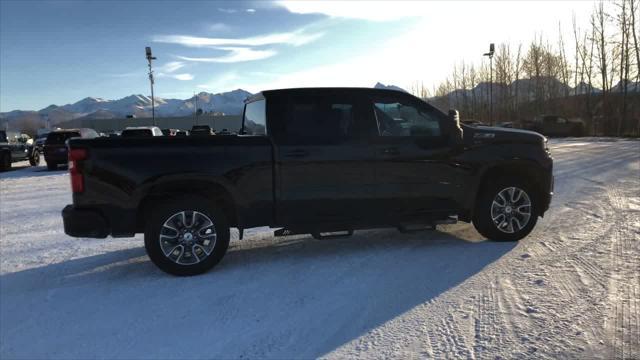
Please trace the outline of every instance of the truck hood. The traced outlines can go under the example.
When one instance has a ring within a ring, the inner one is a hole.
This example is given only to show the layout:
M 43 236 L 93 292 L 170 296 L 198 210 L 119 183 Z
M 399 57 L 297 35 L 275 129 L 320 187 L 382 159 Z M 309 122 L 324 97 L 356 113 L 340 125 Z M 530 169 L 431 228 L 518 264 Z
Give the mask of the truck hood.
M 547 139 L 542 135 L 536 132 L 526 130 L 483 126 L 471 127 L 465 126 L 463 130 L 465 144 L 470 145 L 493 144 L 507 143 L 511 144 L 515 143 L 520 144 L 537 144 L 545 147 Z

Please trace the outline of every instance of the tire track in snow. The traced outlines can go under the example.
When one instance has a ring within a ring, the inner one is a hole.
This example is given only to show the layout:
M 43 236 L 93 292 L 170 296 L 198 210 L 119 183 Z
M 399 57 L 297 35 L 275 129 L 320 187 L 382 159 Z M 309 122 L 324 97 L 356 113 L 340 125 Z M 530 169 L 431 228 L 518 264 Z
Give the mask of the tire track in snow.
M 609 198 L 609 202 L 616 216 L 612 231 L 611 255 L 612 273 L 609 279 L 609 301 L 611 305 L 607 322 L 607 329 L 610 345 L 609 354 L 617 359 L 638 359 L 640 348 L 638 324 L 639 319 L 638 308 L 638 300 L 636 287 L 640 284 L 640 278 L 639 274 L 640 268 L 638 241 L 638 237 L 631 235 L 630 225 L 637 216 L 636 212 L 629 211 L 628 204 L 623 200 L 626 196 L 629 189 L 638 188 L 625 182 L 623 190 L 623 183 L 608 188 L 607 194 Z

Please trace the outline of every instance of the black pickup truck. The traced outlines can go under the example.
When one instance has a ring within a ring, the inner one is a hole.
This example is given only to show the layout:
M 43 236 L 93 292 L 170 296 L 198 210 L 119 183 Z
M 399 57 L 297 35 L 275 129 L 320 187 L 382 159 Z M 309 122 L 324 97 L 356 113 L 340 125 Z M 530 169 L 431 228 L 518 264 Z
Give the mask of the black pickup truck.
M 420 99 L 403 92 L 391 90 L 347 88 L 308 88 L 264 91 L 246 100 L 240 135 L 229 136 L 72 139 L 68 143 L 73 202 L 62 211 L 66 234 L 78 237 L 128 237 L 144 232 L 146 250 L 152 261 L 164 271 L 179 275 L 192 275 L 207 271 L 221 260 L 229 245 L 229 227 L 237 227 L 242 237 L 243 229 L 260 226 L 279 228 L 276 235 L 309 233 L 318 238 L 351 234 L 356 229 L 379 227 L 396 227 L 402 231 L 416 231 L 459 220 L 472 222 L 482 235 L 495 241 L 516 241 L 526 236 L 549 207 L 553 188 L 552 163 L 545 138 L 537 133 L 521 130 L 460 126 L 456 110 L 446 115 Z

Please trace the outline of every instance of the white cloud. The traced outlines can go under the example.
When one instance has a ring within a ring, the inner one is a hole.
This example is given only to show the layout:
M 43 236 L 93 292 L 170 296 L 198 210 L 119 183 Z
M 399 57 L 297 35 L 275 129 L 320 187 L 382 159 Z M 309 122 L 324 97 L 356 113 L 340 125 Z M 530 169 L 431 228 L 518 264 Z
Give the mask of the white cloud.
M 332 17 L 362 19 L 376 21 L 385 21 L 396 20 L 409 17 L 419 17 L 425 15 L 429 7 L 433 7 L 431 2 L 425 1 L 324 1 L 311 0 L 307 1 L 278 1 L 276 4 L 285 8 L 291 13 L 304 14 L 323 14 Z M 447 16 L 451 14 L 443 14 L 443 16 Z
M 227 32 L 231 30 L 231 28 L 229 25 L 222 23 L 214 23 L 210 25 L 209 24 L 208 28 L 210 31 L 217 32 Z
M 227 51 L 230 53 L 224 56 L 203 58 L 201 57 L 196 57 L 176 56 L 181 60 L 193 62 L 223 63 L 241 62 L 265 59 L 273 56 L 278 53 L 274 50 L 254 50 L 250 48 L 234 47 L 217 47 L 216 49 Z
M 194 78 L 193 74 L 185 73 L 183 74 L 176 74 L 172 76 L 174 78 L 178 80 L 185 81 L 193 80 Z
M 252 37 L 235 39 L 227 38 L 216 38 L 200 37 L 181 35 L 162 35 L 153 37 L 153 42 L 164 43 L 177 44 L 189 47 L 194 47 L 199 48 L 204 47 L 229 46 L 260 46 L 278 44 L 284 44 L 298 46 L 306 44 L 316 40 L 324 35 L 323 33 L 306 34 L 300 31 L 296 31 L 285 33 L 277 33 Z
M 165 73 L 172 73 L 176 71 L 185 66 L 185 63 L 180 61 L 173 61 L 171 62 L 165 63 L 165 64 L 157 68 L 157 71 Z
M 193 80 L 194 78 L 193 74 L 187 73 L 174 74 L 162 72 L 157 72 L 155 77 L 162 78 L 172 78 L 177 80 L 186 81 Z
M 218 11 L 221 12 L 229 14 L 236 13 L 237 11 L 237 9 L 229 8 L 218 8 Z
M 256 11 L 256 10 L 252 8 L 250 8 L 246 9 L 246 12 L 249 13 L 255 13 Z

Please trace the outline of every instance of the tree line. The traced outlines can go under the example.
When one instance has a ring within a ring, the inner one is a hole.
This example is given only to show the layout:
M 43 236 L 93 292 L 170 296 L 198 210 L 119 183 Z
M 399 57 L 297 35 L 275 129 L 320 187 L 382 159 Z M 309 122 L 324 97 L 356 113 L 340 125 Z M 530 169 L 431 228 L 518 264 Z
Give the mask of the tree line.
M 493 81 L 490 82 L 491 71 L 488 59 L 484 58 L 479 64 L 463 61 L 454 65 L 451 75 L 440 84 L 430 89 L 419 83 L 415 83 L 410 90 L 413 94 L 428 100 L 440 109 L 458 108 L 463 119 L 471 119 L 490 124 L 509 121 L 520 125 L 541 115 L 556 115 L 584 120 L 588 133 L 595 135 L 640 135 L 640 65 L 638 0 L 619 0 L 615 2 L 595 2 L 588 24 L 578 25 L 574 16 L 571 23 L 572 39 L 563 38 L 563 22 L 558 22 L 558 37 L 552 41 L 537 34 L 529 44 L 498 43 L 493 58 Z M 568 52 L 574 55 L 569 59 Z

